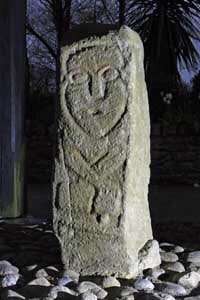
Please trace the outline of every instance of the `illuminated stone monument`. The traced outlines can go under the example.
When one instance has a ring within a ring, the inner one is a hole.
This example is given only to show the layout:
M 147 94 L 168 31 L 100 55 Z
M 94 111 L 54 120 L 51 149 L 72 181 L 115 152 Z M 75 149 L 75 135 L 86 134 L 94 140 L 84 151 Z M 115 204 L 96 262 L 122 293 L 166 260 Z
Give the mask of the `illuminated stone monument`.
M 53 190 L 54 229 L 61 245 L 63 263 L 66 269 L 72 269 L 83 275 L 109 275 L 114 274 L 119 277 L 129 278 L 137 275 L 140 267 L 138 256 L 139 252 L 148 240 L 152 239 L 152 233 L 147 196 L 148 192 L 150 155 L 150 142 L 149 137 L 150 131 L 148 102 L 143 67 L 143 47 L 138 35 L 127 27 L 123 27 L 118 31 L 114 31 L 104 36 L 85 39 L 71 45 L 63 47 L 61 58 L 61 76 L 60 99 L 58 111 L 58 124 Z

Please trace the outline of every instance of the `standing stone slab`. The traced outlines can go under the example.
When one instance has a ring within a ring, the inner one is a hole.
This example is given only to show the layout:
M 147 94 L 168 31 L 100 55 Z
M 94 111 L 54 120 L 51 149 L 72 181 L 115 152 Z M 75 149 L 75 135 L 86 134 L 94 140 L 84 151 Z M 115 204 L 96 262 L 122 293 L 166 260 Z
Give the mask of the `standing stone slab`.
M 136 276 L 138 272 L 138 253 L 147 241 L 152 238 L 152 234 L 147 197 L 148 192 L 150 155 L 150 144 L 149 137 L 150 131 L 147 95 L 144 79 L 143 62 L 143 47 L 138 35 L 127 27 L 122 27 L 120 31 L 112 32 L 100 38 L 92 38 L 83 40 L 70 46 L 63 47 L 61 58 L 61 76 L 60 99 L 58 113 L 58 125 L 53 190 L 53 196 L 54 228 L 61 245 L 63 262 L 66 269 L 72 269 L 83 275 L 90 275 L 94 274 L 107 275 L 115 274 L 116 276 L 128 278 Z
M 19 217 L 24 211 L 24 205 L 23 201 L 24 195 L 24 172 L 25 150 L 24 125 L 25 82 L 25 68 L 26 46 L 26 33 L 25 24 L 26 0 L 17 1 L 7 0 L 0 0 L 0 217 Z

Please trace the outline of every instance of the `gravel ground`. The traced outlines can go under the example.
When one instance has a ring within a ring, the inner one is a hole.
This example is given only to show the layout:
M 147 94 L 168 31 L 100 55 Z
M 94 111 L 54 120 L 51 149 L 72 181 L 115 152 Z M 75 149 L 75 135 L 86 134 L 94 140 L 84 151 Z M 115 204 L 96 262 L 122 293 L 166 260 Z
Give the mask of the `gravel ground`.
M 79 278 L 78 274 L 71 271 L 63 273 L 59 245 L 53 233 L 52 226 L 49 222 L 40 222 L 40 224 L 31 224 L 34 222 L 25 222 L 9 223 L 2 220 L 0 224 L 0 300 L 11 300 L 30 299 L 37 300 L 68 299 L 95 300 L 99 299 L 120 300 L 154 300 L 158 299 L 171 300 L 175 299 L 200 300 L 200 224 L 158 224 L 153 226 L 154 236 L 160 243 L 161 265 L 156 268 L 146 270 L 136 280 L 122 280 L 118 278 L 110 277 L 97 277 Z

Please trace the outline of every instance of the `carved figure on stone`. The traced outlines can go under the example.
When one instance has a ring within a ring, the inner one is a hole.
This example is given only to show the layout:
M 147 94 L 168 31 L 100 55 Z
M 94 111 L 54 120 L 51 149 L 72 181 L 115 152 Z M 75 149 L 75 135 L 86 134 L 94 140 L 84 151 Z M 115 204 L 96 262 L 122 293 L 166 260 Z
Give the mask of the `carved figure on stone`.
M 83 40 L 78 43 L 63 48 L 61 59 L 61 83 L 57 150 L 55 164 L 54 193 L 53 197 L 54 211 L 54 227 L 61 244 L 63 261 L 66 268 L 74 269 L 84 275 L 96 274 L 107 275 L 115 273 L 125 278 L 138 272 L 138 265 L 137 251 L 152 237 L 147 200 L 145 195 L 149 178 L 149 169 L 148 112 L 145 101 L 143 109 L 136 98 L 134 104 L 134 88 L 137 89 L 137 62 L 133 48 L 132 33 L 130 29 L 124 28 L 118 34 L 114 32 L 100 38 L 94 38 Z M 144 230 L 143 237 L 136 247 L 131 241 L 126 241 L 130 234 L 134 234 L 134 223 L 138 223 L 139 231 Z M 143 179 L 144 190 L 137 193 L 138 187 L 132 189 L 131 184 L 140 184 Z M 144 210 L 144 224 L 137 218 L 141 214 L 140 205 Z M 142 200 L 142 204 L 136 204 L 135 192 Z M 131 178 L 131 173 L 135 167 L 138 178 Z M 138 167 L 138 160 L 141 156 L 141 161 L 140 165 L 144 172 L 142 175 Z M 144 112 L 139 125 L 137 116 Z M 134 134 L 136 138 L 135 153 L 134 157 Z M 134 213 L 132 222 L 129 215 L 133 211 Z M 141 155 L 137 152 L 142 145 Z M 137 137 L 142 141 L 137 143 Z M 136 134 L 135 127 L 139 127 Z M 146 98 L 146 93 L 141 96 Z M 143 143 L 147 143 L 146 147 Z
M 123 179 L 123 166 L 126 160 L 126 156 L 128 133 L 126 129 L 127 125 L 127 105 L 126 76 L 125 72 L 128 72 L 128 67 L 122 56 L 120 49 L 113 45 L 100 45 L 92 48 L 92 42 L 90 47 L 80 49 L 68 58 L 66 62 L 65 91 L 65 103 L 67 112 L 66 117 L 66 123 L 70 114 L 72 123 L 68 125 L 70 130 L 76 130 L 76 134 L 69 135 L 69 130 L 65 130 L 66 136 L 66 141 L 63 146 L 66 166 L 70 167 L 71 182 L 70 185 L 70 192 L 73 198 L 76 197 L 78 204 L 83 203 L 87 212 L 90 212 L 92 218 L 95 216 L 97 222 L 104 222 L 110 223 L 111 216 L 116 216 L 114 221 L 117 225 L 120 220 L 121 212 L 121 208 Z M 81 138 L 77 139 L 77 133 Z M 78 156 L 76 160 L 74 154 Z

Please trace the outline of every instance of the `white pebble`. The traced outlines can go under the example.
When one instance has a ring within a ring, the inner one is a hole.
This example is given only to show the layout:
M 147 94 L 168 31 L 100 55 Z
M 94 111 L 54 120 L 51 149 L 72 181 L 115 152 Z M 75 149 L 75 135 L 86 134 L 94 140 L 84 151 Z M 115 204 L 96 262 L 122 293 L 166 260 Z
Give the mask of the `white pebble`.
M 14 291 L 9 289 L 10 290 L 6 290 L 3 294 L 2 292 L 1 296 L 2 297 L 1 300 L 9 300 L 9 298 L 14 299 L 24 299 L 26 298 L 22 295 Z
M 77 288 L 78 292 L 81 293 L 90 292 L 96 295 L 98 299 L 104 299 L 107 295 L 108 294 L 107 291 L 106 291 L 99 286 L 92 282 L 86 281 L 84 281 L 80 283 Z
M 178 261 L 179 258 L 178 257 L 175 253 L 169 252 L 162 252 L 160 253 L 161 259 L 161 261 L 164 262 L 174 262 Z
M 184 248 L 180 246 L 175 246 L 175 248 L 173 250 L 174 253 L 183 253 L 184 252 Z
M 135 289 L 140 290 L 138 291 L 143 290 L 152 290 L 154 289 L 154 285 L 153 284 L 150 280 L 146 279 L 139 279 L 135 281 L 133 285 Z
M 7 275 L 6 275 L 2 278 L 1 283 L 1 287 L 3 287 L 3 288 L 16 285 L 17 282 L 19 278 L 19 274 L 9 274 Z
M 161 248 L 164 247 L 174 247 L 175 245 L 176 244 L 165 242 L 163 242 L 159 244 Z
M 35 274 L 35 276 L 36 278 L 47 277 L 49 276 L 46 270 L 45 269 L 42 269 L 38 270 Z
M 146 275 L 154 278 L 158 278 L 160 275 L 165 273 L 165 270 L 161 269 L 163 268 L 155 267 L 157 268 L 149 269 L 146 274 Z
M 2 276 L 6 275 L 19 273 L 19 269 L 16 267 L 12 265 L 7 261 L 3 260 L 5 261 L 0 261 L 0 276 Z
M 84 292 L 86 293 L 82 293 L 81 296 L 80 294 L 81 300 L 97 300 L 98 299 L 96 295 L 92 293 L 88 292 Z
M 157 241 L 155 240 L 148 240 L 144 246 L 139 252 L 138 256 L 139 258 L 139 268 L 141 271 L 145 270 L 149 268 L 153 268 L 159 266 L 161 263 L 161 259 L 159 249 L 159 245 Z
M 64 269 L 63 276 L 63 277 L 67 277 L 71 278 L 74 282 L 78 282 L 79 280 L 79 273 L 76 272 L 70 269 L 66 269 L 65 271 Z
M 166 263 L 162 265 L 162 266 L 164 270 L 168 270 L 178 272 L 180 273 L 185 272 L 185 268 L 183 264 L 179 262 L 176 262 L 172 263 Z
M 70 277 L 66 276 L 61 278 L 58 280 L 58 286 L 64 286 L 73 281 Z
M 104 277 L 102 283 L 102 287 L 105 288 L 116 287 L 120 287 L 121 285 L 119 281 L 114 277 L 110 276 L 106 277 Z
M 188 255 L 187 260 L 188 262 L 200 264 L 200 251 L 193 251 L 195 252 L 190 252 Z
M 186 289 L 182 286 L 174 283 L 168 282 L 164 282 L 156 284 L 156 289 L 163 293 L 169 294 L 175 297 L 178 296 L 183 296 L 187 295 L 187 293 Z
M 53 299 L 55 295 L 55 299 L 56 298 L 58 293 L 60 292 L 75 296 L 78 296 L 78 293 L 64 286 L 55 286 L 53 287 L 52 287 L 50 291 L 48 296 L 52 297 Z
M 149 297 L 148 300 L 175 300 L 175 298 L 171 295 L 159 292 L 156 292 L 152 294 L 152 299 L 150 295 L 150 299 Z
M 190 271 L 192 272 L 188 272 L 181 276 L 178 280 L 178 284 L 180 284 L 186 288 L 196 288 L 198 285 L 200 281 L 200 274 L 194 271 Z
M 49 281 L 45 278 L 41 277 L 42 278 L 38 278 L 33 280 L 28 283 L 28 285 L 34 285 L 43 286 L 47 286 L 47 287 L 51 285 Z

